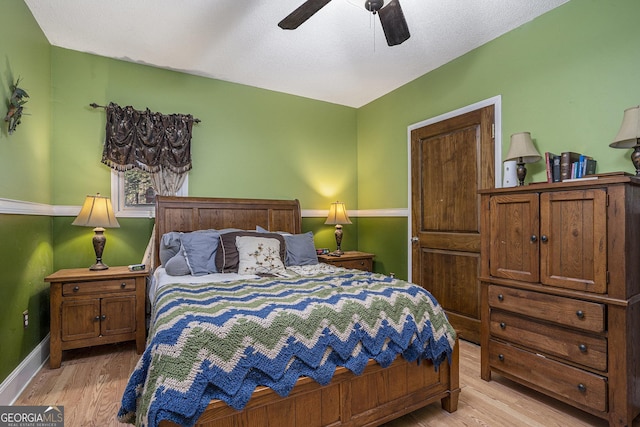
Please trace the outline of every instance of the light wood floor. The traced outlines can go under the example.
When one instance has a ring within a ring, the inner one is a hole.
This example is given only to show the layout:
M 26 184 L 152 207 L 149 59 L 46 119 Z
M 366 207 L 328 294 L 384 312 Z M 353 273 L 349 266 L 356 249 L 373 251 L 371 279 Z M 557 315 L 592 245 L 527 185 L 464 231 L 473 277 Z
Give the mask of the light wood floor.
M 568 406 L 495 375 L 493 381 L 487 382 L 480 379 L 480 348 L 475 345 L 461 340 L 460 365 L 461 392 L 458 410 L 451 414 L 442 410 L 438 402 L 385 425 L 385 427 L 432 426 L 480 426 L 503 427 L 528 426 L 543 427 L 590 426 L 603 427 L 607 425 L 605 421 Z M 122 393 L 126 385 L 128 377 L 139 357 L 132 342 L 85 349 L 72 350 L 64 352 L 62 367 L 53 371 L 46 366 L 36 376 L 17 400 L 14 405 L 63 405 L 65 414 L 65 427 L 122 426 L 115 418 Z M 640 420 L 636 419 L 633 426 L 640 427 Z

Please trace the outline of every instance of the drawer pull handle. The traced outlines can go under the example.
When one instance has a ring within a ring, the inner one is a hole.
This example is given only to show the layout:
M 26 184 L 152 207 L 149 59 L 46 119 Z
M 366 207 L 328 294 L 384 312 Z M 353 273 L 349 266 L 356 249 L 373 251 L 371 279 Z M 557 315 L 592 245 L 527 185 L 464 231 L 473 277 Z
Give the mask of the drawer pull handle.
M 583 319 L 584 317 L 584 312 L 582 310 L 578 310 L 576 313 L 576 315 L 579 319 Z
M 537 237 L 536 235 L 532 235 L 530 238 L 531 243 L 535 243 L 537 241 Z
M 577 385 L 577 387 L 579 391 L 583 393 L 586 392 L 587 389 L 585 385 L 581 383 Z
M 498 358 L 501 362 L 504 361 L 504 356 L 503 354 L 500 354 L 499 353 Z
M 501 322 L 500 324 L 500 328 L 504 330 L 506 328 L 506 324 L 505 322 Z
M 504 296 L 501 294 L 500 293 L 497 297 L 499 301 L 503 301 L 504 300 Z
M 579 349 L 582 353 L 586 353 L 587 351 L 587 346 L 585 344 L 581 344 L 579 345 Z
M 548 237 L 546 235 L 542 235 L 541 237 L 541 241 L 544 243 L 547 243 L 548 241 Z
M 76 286 L 73 288 L 73 292 L 78 292 L 80 288 L 78 287 L 80 286 Z
M 126 283 L 124 282 L 122 282 L 120 286 L 123 290 L 126 286 Z

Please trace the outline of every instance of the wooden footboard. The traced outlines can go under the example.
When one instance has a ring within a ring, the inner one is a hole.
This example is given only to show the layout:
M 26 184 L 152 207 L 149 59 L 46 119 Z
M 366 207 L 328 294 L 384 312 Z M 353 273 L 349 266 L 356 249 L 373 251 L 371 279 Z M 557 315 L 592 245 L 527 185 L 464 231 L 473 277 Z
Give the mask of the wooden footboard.
M 382 368 L 375 362 L 371 361 L 361 376 L 355 376 L 345 368 L 339 368 L 330 384 L 323 386 L 308 378 L 301 378 L 288 397 L 282 398 L 267 387 L 258 387 L 243 411 L 236 411 L 217 399 L 212 401 L 196 425 L 200 427 L 243 426 L 300 426 L 304 427 L 323 426 L 376 426 L 439 400 L 444 410 L 454 412 L 457 408 L 459 393 L 459 346 L 456 342 L 451 365 L 444 361 L 436 372 L 430 362 L 410 363 L 399 357 L 390 367 Z M 171 422 L 162 422 L 160 426 L 174 426 Z

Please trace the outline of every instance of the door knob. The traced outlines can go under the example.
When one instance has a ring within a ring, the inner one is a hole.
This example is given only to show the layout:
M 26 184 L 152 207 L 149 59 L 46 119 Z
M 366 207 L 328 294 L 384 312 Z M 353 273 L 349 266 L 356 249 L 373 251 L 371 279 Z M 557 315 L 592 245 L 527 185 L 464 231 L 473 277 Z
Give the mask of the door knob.
M 411 241 L 412 243 L 416 243 L 419 242 L 419 238 L 417 236 L 413 236 L 412 238 L 411 236 Z

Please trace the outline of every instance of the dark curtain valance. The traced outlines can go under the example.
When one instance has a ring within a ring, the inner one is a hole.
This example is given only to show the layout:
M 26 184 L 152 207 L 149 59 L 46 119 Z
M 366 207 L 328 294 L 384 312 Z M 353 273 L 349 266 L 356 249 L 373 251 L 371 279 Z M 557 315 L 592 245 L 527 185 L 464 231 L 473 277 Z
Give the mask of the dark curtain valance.
M 125 171 L 136 167 L 149 172 L 157 172 L 161 169 L 168 169 L 179 174 L 189 171 L 192 167 L 191 161 L 190 144 L 194 119 L 191 115 L 175 114 L 165 115 L 148 111 L 139 111 L 130 106 L 122 107 L 111 102 L 106 108 L 106 136 L 102 158 L 102 162 L 114 169 L 120 171 Z

